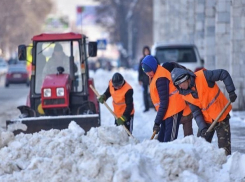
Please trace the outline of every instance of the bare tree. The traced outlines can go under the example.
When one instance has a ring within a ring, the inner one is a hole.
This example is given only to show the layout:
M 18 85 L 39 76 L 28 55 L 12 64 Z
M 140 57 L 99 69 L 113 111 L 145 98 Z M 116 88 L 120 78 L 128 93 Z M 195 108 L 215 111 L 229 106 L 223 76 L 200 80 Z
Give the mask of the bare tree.
M 0 30 L 0 47 L 5 51 L 9 50 L 11 51 L 16 49 L 17 45 L 22 43 L 29 44 L 31 40 L 31 37 L 35 34 L 40 33 L 43 23 L 47 15 L 51 11 L 52 5 L 51 0 L 21 0 L 23 1 L 15 0 L 1 0 L 0 13 L 0 25 L 1 23 Z
M 134 59 L 136 57 L 136 53 L 142 52 L 141 50 L 144 44 L 152 44 L 153 35 L 152 28 L 153 24 L 152 23 L 153 17 L 152 12 L 153 8 L 153 4 L 152 0 L 95 0 L 100 2 L 101 4 L 97 9 L 98 19 L 98 23 L 105 27 L 110 34 L 111 41 L 114 43 L 120 43 L 122 50 L 121 58 L 127 63 L 128 58 Z

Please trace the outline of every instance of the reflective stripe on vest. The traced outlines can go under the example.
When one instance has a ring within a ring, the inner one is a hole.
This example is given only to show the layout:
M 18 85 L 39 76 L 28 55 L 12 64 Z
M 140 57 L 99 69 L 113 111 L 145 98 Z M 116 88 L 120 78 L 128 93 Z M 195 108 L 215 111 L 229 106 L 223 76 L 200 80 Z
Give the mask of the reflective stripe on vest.
M 150 93 L 152 102 L 156 109 L 158 111 L 160 104 L 160 100 L 158 92 L 156 87 L 156 83 L 157 79 L 163 77 L 163 78 L 167 78 L 169 81 L 169 103 L 165 116 L 162 118 L 164 119 L 168 118 L 178 113 L 184 109 L 186 105 L 185 101 L 184 100 L 180 94 L 178 92 L 172 82 L 170 72 L 163 67 L 159 65 L 158 66 L 156 72 L 153 77 L 150 86 Z
M 154 106 L 159 106 L 160 105 L 160 101 L 159 103 L 155 103 Z
M 215 101 L 218 97 L 220 93 L 220 89 L 219 89 L 217 94 L 216 95 L 211 101 L 206 108 L 202 108 L 202 111 L 204 111 L 208 109 L 209 109 L 209 108 Z
M 133 89 L 132 88 L 125 80 L 125 84 L 122 86 L 123 87 L 117 90 L 115 90 L 112 84 L 112 82 L 110 79 L 109 86 L 109 90 L 113 100 L 112 102 L 114 110 L 114 112 L 117 117 L 121 117 L 125 111 L 126 108 L 125 95 L 129 89 Z M 131 115 L 134 114 L 134 108 L 131 113 Z
M 116 105 L 120 105 L 127 104 L 125 102 L 119 103 L 117 103 L 113 101 L 114 104 Z
M 169 98 L 170 97 L 178 92 L 177 88 L 176 90 L 169 94 Z M 160 101 L 159 103 L 155 103 L 154 106 L 159 106 L 160 105 Z
M 212 123 L 217 117 L 228 102 L 228 100 L 220 89 L 216 83 L 215 84 L 212 88 L 209 87 L 203 71 L 204 70 L 200 70 L 195 73 L 196 77 L 195 79 L 196 89 L 198 93 L 199 98 L 193 98 L 192 94 L 190 94 L 183 96 L 184 99 L 190 103 L 194 105 L 195 105 L 201 109 L 205 122 L 210 123 Z M 220 122 L 224 120 L 231 110 L 232 106 L 230 105 L 227 109 L 222 115 L 218 121 Z
M 169 96 L 170 97 L 178 92 L 177 88 L 176 90 L 170 93 Z

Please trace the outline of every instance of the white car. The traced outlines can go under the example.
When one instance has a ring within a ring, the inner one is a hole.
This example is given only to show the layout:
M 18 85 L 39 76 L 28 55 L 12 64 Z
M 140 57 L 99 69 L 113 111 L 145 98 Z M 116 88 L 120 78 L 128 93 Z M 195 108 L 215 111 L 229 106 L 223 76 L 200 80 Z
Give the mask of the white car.
M 8 65 L 6 61 L 0 58 L 0 76 L 7 73 L 8 69 Z
M 176 62 L 180 64 L 193 71 L 196 71 L 202 69 L 204 64 L 204 60 L 200 58 L 200 56 L 198 50 L 196 46 L 192 44 L 157 44 L 153 45 L 151 53 L 159 62 L 161 64 L 165 62 Z

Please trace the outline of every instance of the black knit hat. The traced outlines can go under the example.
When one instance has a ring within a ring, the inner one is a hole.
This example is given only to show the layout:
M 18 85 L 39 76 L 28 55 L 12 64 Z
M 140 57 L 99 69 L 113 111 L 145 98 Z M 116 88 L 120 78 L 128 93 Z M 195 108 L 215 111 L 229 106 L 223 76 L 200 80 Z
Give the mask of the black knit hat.
M 118 87 L 123 85 L 124 81 L 124 80 L 123 76 L 119 73 L 118 72 L 114 74 L 112 78 L 112 82 L 114 87 Z

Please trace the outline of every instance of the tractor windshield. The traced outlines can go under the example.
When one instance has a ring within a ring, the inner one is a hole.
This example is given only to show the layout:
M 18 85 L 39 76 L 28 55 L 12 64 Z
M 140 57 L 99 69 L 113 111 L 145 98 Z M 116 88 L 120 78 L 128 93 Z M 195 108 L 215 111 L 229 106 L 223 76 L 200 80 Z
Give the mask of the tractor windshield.
M 76 88 L 72 90 L 79 92 L 83 90 L 81 82 L 77 81 L 82 79 L 81 78 L 81 69 L 80 62 L 79 45 L 78 41 L 61 41 L 59 42 L 38 42 L 36 48 L 36 66 L 35 87 L 35 93 L 39 94 L 41 91 L 42 84 L 46 76 L 50 74 L 56 74 L 57 72 L 57 67 L 61 66 L 61 67 L 65 68 L 63 73 L 68 74 L 70 74 L 70 59 L 73 54 L 74 58 L 74 64 L 75 78 L 74 85 Z M 71 55 L 71 45 L 73 45 L 73 52 Z

